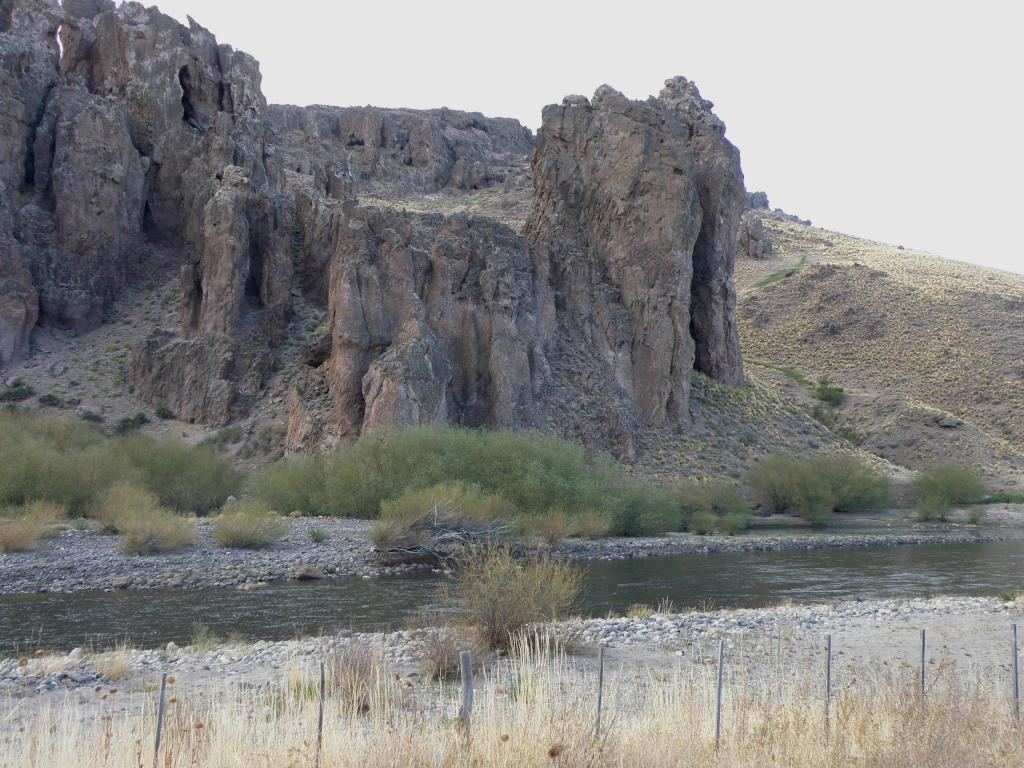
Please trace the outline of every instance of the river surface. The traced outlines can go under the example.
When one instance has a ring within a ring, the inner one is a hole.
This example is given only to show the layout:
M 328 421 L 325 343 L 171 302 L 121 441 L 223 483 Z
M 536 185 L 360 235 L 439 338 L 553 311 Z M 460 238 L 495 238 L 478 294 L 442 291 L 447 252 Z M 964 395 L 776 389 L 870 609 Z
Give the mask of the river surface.
M 681 610 L 693 607 L 759 607 L 789 599 L 796 603 L 946 594 L 991 595 L 1006 591 L 1024 591 L 1024 539 L 997 542 L 685 555 L 629 560 L 587 562 L 580 608 L 584 614 L 603 615 L 637 602 L 655 604 L 667 597 Z M 280 583 L 252 593 L 224 587 L 190 590 L 150 590 L 0 597 L 0 651 L 67 650 L 76 646 L 103 648 L 127 639 L 139 648 L 189 642 L 198 623 L 217 636 L 277 640 L 342 629 L 364 631 L 402 628 L 419 609 L 436 602 L 441 580 L 437 575 L 425 575 Z

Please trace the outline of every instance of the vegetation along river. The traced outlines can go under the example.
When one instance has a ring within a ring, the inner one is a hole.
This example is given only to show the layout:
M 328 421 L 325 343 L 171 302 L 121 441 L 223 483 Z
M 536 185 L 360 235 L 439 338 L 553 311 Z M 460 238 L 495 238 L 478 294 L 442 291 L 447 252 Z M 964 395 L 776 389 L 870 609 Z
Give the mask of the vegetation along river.
M 944 594 L 991 595 L 1024 589 L 1024 539 L 980 543 L 681 555 L 642 559 L 587 562 L 580 610 L 593 616 L 622 611 L 632 603 L 656 604 L 665 597 L 681 610 L 696 607 L 760 607 L 785 600 L 801 603 L 863 598 L 916 597 Z M 220 588 L 26 595 L 0 598 L 0 651 L 66 650 L 76 646 L 104 648 L 125 640 L 142 647 L 189 642 L 198 623 L 217 636 L 275 640 L 346 629 L 365 631 L 403 628 L 416 611 L 435 602 L 441 578 L 431 574 L 407 576 L 278 583 L 254 592 Z

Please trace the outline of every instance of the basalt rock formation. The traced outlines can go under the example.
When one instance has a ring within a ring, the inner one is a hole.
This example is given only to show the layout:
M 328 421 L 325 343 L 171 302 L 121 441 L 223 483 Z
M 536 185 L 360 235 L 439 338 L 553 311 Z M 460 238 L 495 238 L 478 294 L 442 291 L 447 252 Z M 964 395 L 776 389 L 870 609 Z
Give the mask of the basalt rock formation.
M 0 368 L 26 354 L 36 321 L 93 329 L 156 244 L 180 254 L 180 315 L 135 346 L 131 371 L 138 395 L 186 420 L 223 425 L 249 412 L 281 366 L 294 366 L 286 402 L 292 448 L 352 437 L 383 426 L 428 423 L 559 430 L 594 446 L 631 453 L 636 432 L 645 427 L 680 429 L 686 425 L 691 374 L 695 369 L 730 386 L 743 382 L 731 275 L 745 196 L 739 159 L 711 105 L 684 77 L 669 80 L 658 97 L 635 102 L 604 85 L 591 100 L 576 96 L 546 108 L 536 140 L 516 121 L 448 110 L 267 106 L 256 60 L 223 44 L 191 19 L 187 27 L 149 7 L 99 0 L 0 0 L 0 85 L 12 106 L 0 116 Z M 532 176 L 533 210 L 521 232 L 486 215 L 407 211 L 388 201 L 439 194 L 469 199 L 480 189 L 526 200 Z M 326 322 L 296 357 L 287 328 L 296 305 L 325 313 Z
M 419 194 L 443 189 L 474 190 L 506 182 L 532 147 L 531 133 L 517 121 L 446 109 L 423 111 L 366 107 L 295 106 L 271 105 L 265 113 L 288 170 L 316 177 L 322 190 L 332 197 L 345 198 L 360 190 L 392 195 Z

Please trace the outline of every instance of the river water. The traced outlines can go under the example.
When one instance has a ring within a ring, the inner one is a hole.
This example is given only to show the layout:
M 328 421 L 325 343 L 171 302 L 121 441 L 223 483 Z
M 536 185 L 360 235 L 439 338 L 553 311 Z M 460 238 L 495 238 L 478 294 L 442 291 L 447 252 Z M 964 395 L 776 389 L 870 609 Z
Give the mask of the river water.
M 584 564 L 585 579 L 580 608 L 584 614 L 603 615 L 637 602 L 654 604 L 667 597 L 680 609 L 712 604 L 717 607 L 758 607 L 788 599 L 803 602 L 947 594 L 988 595 L 1024 589 L 1024 539 L 997 542 L 686 555 L 615 561 L 592 561 Z M 0 597 L 0 650 L 66 650 L 76 646 L 103 648 L 125 639 L 142 648 L 190 641 L 196 624 L 204 624 L 215 636 L 278 640 L 348 628 L 360 631 L 402 628 L 416 611 L 436 601 L 441 577 L 427 575 L 279 583 L 251 593 L 229 588 L 186 590 L 151 590 Z

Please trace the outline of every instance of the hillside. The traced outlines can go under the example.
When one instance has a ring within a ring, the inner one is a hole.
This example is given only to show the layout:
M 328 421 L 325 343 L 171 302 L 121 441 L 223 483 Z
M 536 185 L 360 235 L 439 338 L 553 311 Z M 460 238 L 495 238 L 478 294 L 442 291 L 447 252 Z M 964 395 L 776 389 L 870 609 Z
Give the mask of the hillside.
M 790 377 L 814 382 L 823 375 L 849 392 L 847 403 L 838 410 L 836 426 L 852 428 L 863 437 L 863 448 L 914 469 L 938 460 L 955 460 L 975 464 L 1006 485 L 1018 484 L 1024 461 L 1024 420 L 1019 416 L 1024 402 L 1024 276 L 978 267 L 802 224 L 773 214 L 764 214 L 763 225 L 774 246 L 772 259 L 740 259 L 735 274 L 739 299 L 737 315 L 748 370 L 787 369 Z

